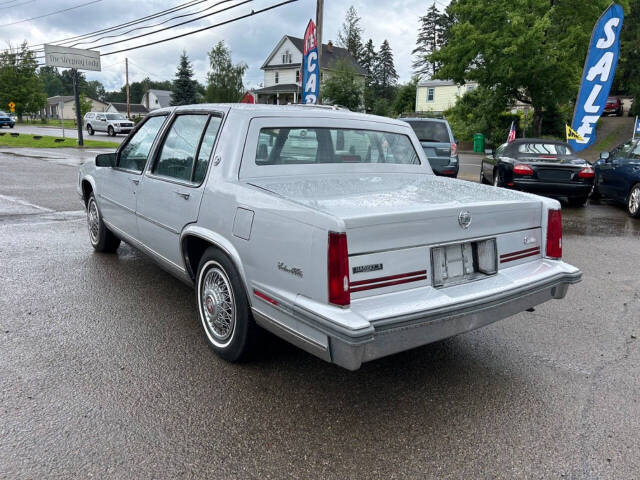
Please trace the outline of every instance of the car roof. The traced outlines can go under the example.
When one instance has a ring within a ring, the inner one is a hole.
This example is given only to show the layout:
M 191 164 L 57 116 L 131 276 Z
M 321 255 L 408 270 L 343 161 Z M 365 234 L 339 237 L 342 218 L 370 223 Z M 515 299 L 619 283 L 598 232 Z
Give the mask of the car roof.
M 440 118 L 420 117 L 403 117 L 399 120 L 406 121 L 413 121 L 430 122 L 449 123 L 444 119 Z
M 216 104 L 199 104 L 171 107 L 154 110 L 149 114 L 152 115 L 176 111 L 221 110 L 227 112 L 232 111 L 248 117 L 277 116 L 275 117 L 313 117 L 332 118 L 348 120 L 361 120 L 372 121 L 402 126 L 407 126 L 403 121 L 385 117 L 350 111 L 346 109 L 324 105 L 301 105 L 303 104 L 287 105 L 247 104 L 237 103 L 220 103 Z

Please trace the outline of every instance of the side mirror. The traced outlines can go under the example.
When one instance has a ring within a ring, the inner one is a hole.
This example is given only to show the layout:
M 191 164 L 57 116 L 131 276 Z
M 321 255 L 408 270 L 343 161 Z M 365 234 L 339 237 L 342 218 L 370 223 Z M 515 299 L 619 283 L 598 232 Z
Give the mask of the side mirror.
M 601 152 L 600 157 L 600 159 L 608 163 L 610 160 L 610 153 L 605 151 L 606 152 Z
M 115 167 L 116 163 L 116 153 L 106 153 L 104 154 L 99 154 L 96 156 L 95 163 L 97 167 Z
M 488 155 L 493 156 L 493 152 L 494 153 L 492 149 L 485 149 L 485 154 Z

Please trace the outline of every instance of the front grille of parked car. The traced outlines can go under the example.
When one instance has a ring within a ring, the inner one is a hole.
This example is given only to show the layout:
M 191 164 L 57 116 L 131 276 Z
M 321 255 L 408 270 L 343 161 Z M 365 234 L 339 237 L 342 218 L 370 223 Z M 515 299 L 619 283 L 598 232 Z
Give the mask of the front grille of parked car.
M 0 121 L 10 121 L 10 118 L 8 117 L 0 117 Z
M 538 169 L 537 172 L 538 179 L 545 181 L 570 181 L 573 174 L 572 170 L 562 169 Z

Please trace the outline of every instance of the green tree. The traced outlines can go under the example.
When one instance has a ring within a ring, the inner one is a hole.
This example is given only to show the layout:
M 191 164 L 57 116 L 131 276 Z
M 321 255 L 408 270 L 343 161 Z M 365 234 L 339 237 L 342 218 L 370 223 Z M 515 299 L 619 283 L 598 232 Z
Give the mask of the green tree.
M 431 78 L 438 72 L 438 64 L 432 61 L 430 56 L 440 48 L 442 44 L 443 15 L 437 9 L 434 2 L 425 15 L 420 18 L 420 27 L 416 42 L 416 46 L 412 52 L 415 57 L 413 64 L 415 74 L 422 78 L 423 77 Z
M 48 66 L 41 66 L 38 74 L 42 82 L 44 91 L 48 98 L 50 97 L 63 94 L 63 87 L 62 80 L 61 76 L 56 67 Z
M 376 99 L 375 89 L 373 87 L 375 84 L 374 72 L 377 55 L 372 39 L 369 39 L 363 48 L 360 63 L 366 74 L 365 80 L 364 97 L 365 111 L 371 111 Z
M 504 96 L 500 103 L 507 104 L 516 100 L 532 106 L 534 111 L 533 120 L 534 136 L 542 135 L 544 113 L 575 100 L 593 25 L 608 5 L 610 0 L 594 0 L 590 2 L 578 2 L 574 0 L 530 0 L 523 2 L 508 0 L 476 0 L 471 3 L 453 0 L 448 11 L 454 23 L 447 32 L 447 43 L 430 56 L 430 61 L 441 65 L 436 78 L 453 80 L 461 84 L 471 80 L 498 96 Z
M 205 97 L 207 102 L 238 102 L 244 94 L 243 78 L 244 74 L 248 67 L 245 63 L 235 64 L 232 63 L 231 52 L 224 42 L 220 40 L 212 49 L 209 53 L 210 66 L 210 70 L 207 75 L 208 82 Z
M 81 93 L 79 96 L 80 110 L 81 114 L 81 118 L 83 118 L 86 113 L 91 111 L 93 107 L 93 103 L 90 97 L 88 97 L 85 93 Z M 74 113 L 75 111 L 75 105 L 74 107 Z M 74 119 L 75 121 L 75 117 L 74 115 Z
M 24 114 L 34 114 L 41 110 L 46 104 L 46 97 L 43 84 L 37 73 L 38 64 L 34 52 L 27 48 L 27 44 L 25 41 L 19 48 L 6 50 L 0 53 L 0 108 L 5 109 L 8 103 L 12 101 L 16 104 L 16 112 L 21 122 Z
M 411 113 L 415 111 L 418 78 L 415 75 L 410 82 L 401 86 L 397 89 L 396 94 L 391 106 L 391 110 L 396 116 L 404 113 Z
M 103 101 L 105 96 L 106 92 L 102 83 L 96 80 L 91 80 L 93 81 L 88 81 L 86 85 L 82 91 L 90 98 L 99 100 Z
M 171 103 L 172 106 L 181 105 L 190 105 L 196 103 L 196 87 L 195 82 L 193 79 L 193 69 L 185 51 L 183 51 L 181 55 L 179 64 L 175 79 L 172 86 Z
M 640 0 L 629 0 L 629 9 L 625 14 L 625 18 L 621 35 L 621 41 L 620 56 L 616 76 L 612 90 L 618 94 L 630 95 L 639 100 L 634 102 L 631 113 L 629 114 L 636 115 L 640 114 Z
M 371 113 L 375 115 L 384 116 L 391 116 L 391 110 L 389 102 L 386 98 L 378 98 L 375 102 Z
M 362 29 L 359 24 L 361 20 L 354 6 L 353 5 L 349 7 L 346 13 L 344 21 L 338 35 L 338 46 L 346 48 L 357 61 L 360 61 L 363 53 L 362 34 Z
M 362 109 L 364 84 L 362 80 L 357 74 L 353 66 L 348 62 L 344 60 L 339 60 L 334 65 L 332 72 L 325 80 L 322 85 L 322 98 L 325 103 L 341 105 L 348 108 L 353 111 L 357 111 Z
M 73 72 L 70 68 L 62 71 L 61 75 L 61 79 L 63 87 L 63 91 L 60 95 L 74 95 L 73 82 Z M 80 92 L 84 92 L 87 86 L 87 81 L 85 75 L 82 71 L 78 71 L 78 87 Z
M 375 61 L 373 75 L 374 80 L 373 85 L 377 95 L 385 98 L 389 100 L 393 98 L 395 91 L 395 87 L 399 78 L 395 68 L 392 51 L 388 41 L 385 39 L 381 46 Z

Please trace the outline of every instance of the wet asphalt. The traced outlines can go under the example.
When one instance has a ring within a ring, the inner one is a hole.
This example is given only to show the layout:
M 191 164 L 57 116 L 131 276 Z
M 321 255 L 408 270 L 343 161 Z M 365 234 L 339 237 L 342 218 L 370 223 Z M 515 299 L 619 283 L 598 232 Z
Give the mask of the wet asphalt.
M 509 478 L 631 479 L 640 477 L 640 280 L 640 222 L 627 217 L 622 207 L 604 203 L 577 209 L 564 208 L 564 259 L 584 270 L 584 282 L 571 288 L 565 300 L 548 302 L 531 313 L 523 313 L 474 332 L 366 364 L 353 373 L 317 359 L 273 337 L 266 335 L 253 361 L 236 366 L 223 362 L 209 349 L 200 330 L 192 291 L 126 244 L 114 256 L 92 253 L 81 204 L 75 192 L 77 170 L 73 163 L 1 153 L 0 162 L 0 478 L 239 478 L 272 479 Z M 463 156 L 464 171 L 472 177 L 475 159 Z

